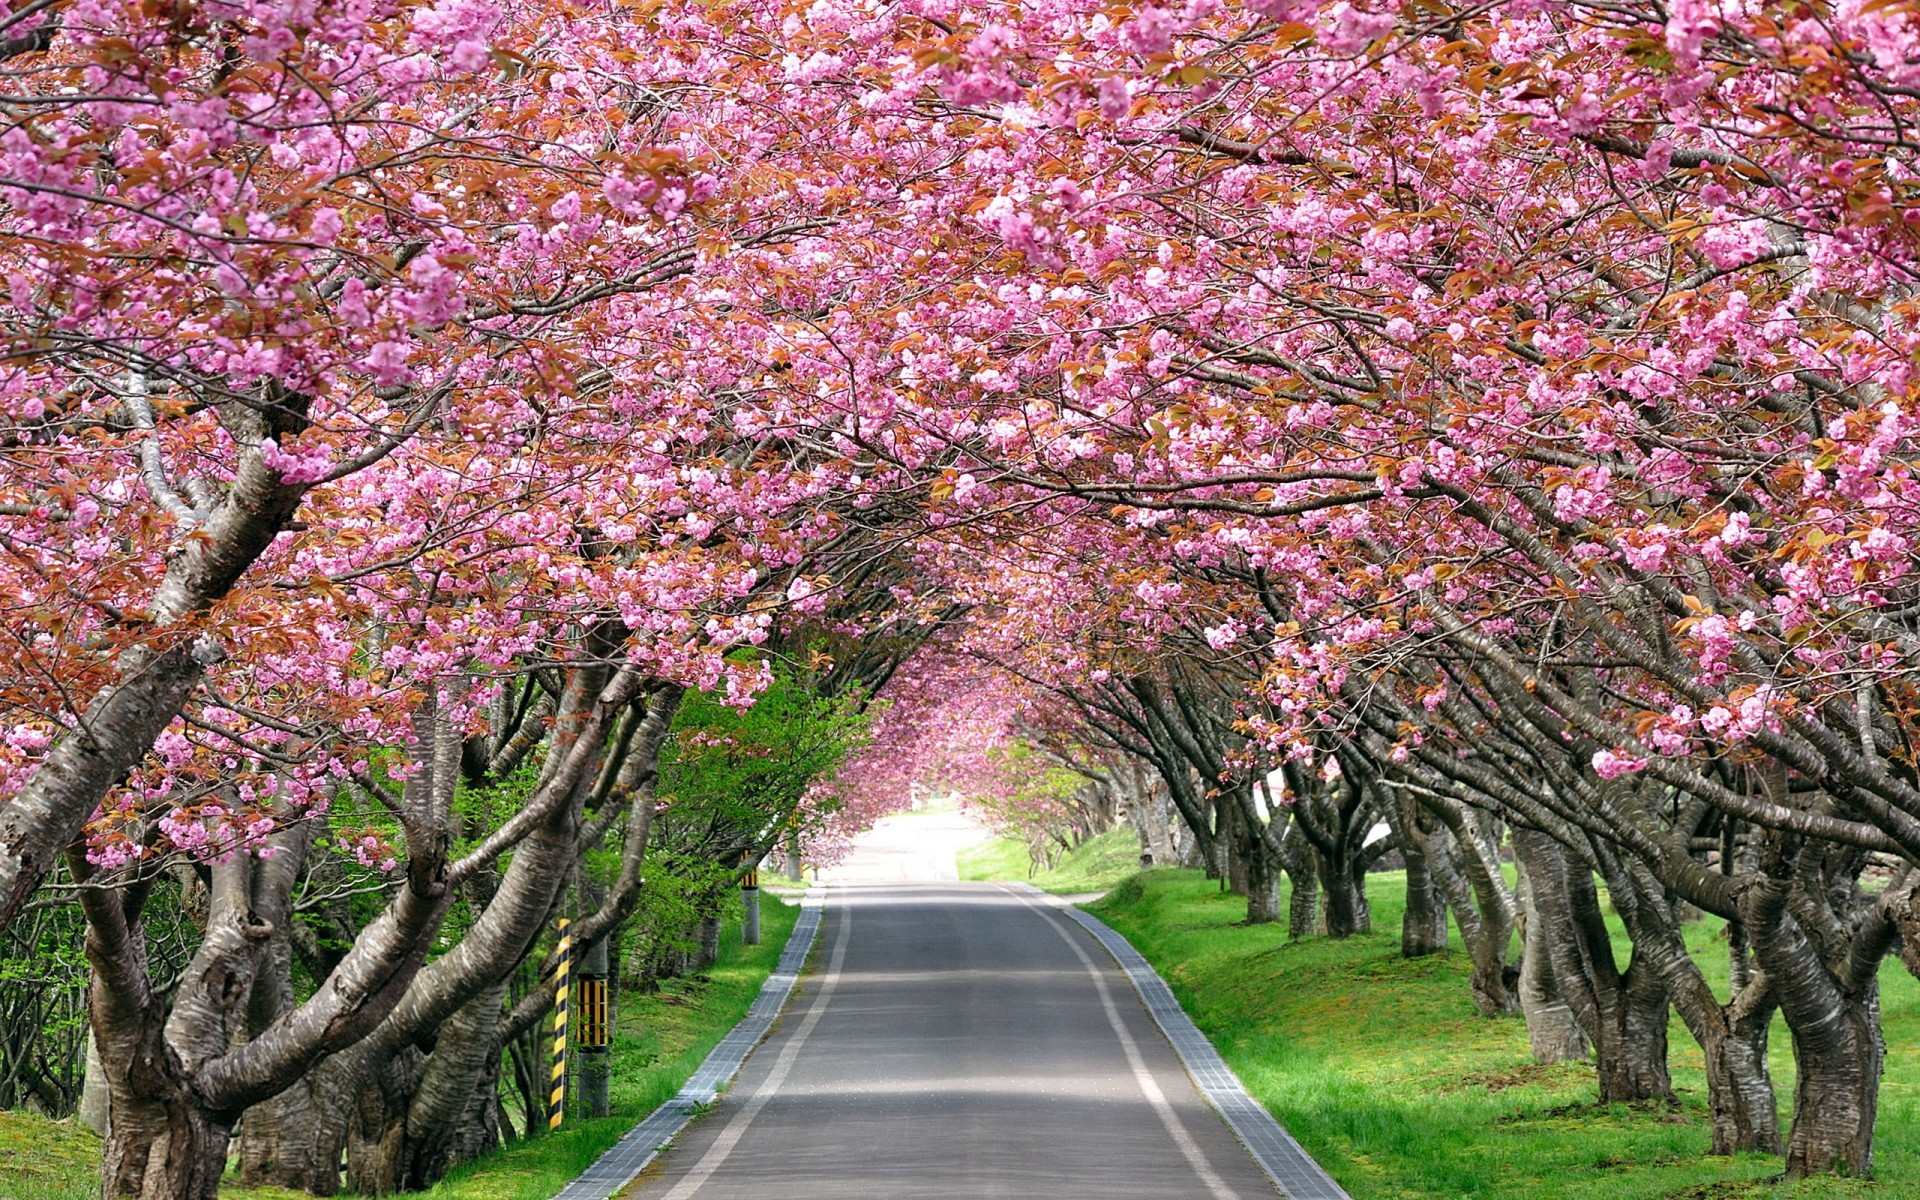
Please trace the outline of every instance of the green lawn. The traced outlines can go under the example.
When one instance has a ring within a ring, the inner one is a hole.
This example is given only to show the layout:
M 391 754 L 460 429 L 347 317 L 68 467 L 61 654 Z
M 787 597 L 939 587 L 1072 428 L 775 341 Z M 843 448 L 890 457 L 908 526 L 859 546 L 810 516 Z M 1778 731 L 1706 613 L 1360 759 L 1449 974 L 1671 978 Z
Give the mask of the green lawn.
M 1120 828 L 1104 833 L 1067 852 L 1053 869 L 1035 872 L 1024 842 L 999 836 L 961 851 L 957 856 L 958 875 L 964 880 L 1025 880 L 1048 892 L 1067 895 L 1107 890 L 1138 871 L 1139 839 L 1129 828 Z
M 1357 1199 L 1485 1197 L 1489 1200 L 1727 1200 L 1763 1196 L 1786 1200 L 1843 1197 L 1920 1200 L 1920 985 L 1894 963 L 1883 973 L 1883 1007 L 1889 1051 L 1876 1137 L 1876 1183 L 1834 1180 L 1775 1187 L 1760 1182 L 1779 1173 L 1778 1158 L 1708 1159 L 1704 1077 L 1698 1048 L 1676 1017 L 1671 1025 L 1672 1065 L 1680 1102 L 1676 1109 L 1597 1108 L 1590 1065 L 1533 1066 L 1521 1019 L 1480 1019 L 1471 1008 L 1465 952 L 1409 961 L 1397 957 L 1404 879 L 1396 872 L 1369 877 L 1375 933 L 1338 943 L 1318 938 L 1290 944 L 1282 927 L 1246 927 L 1244 898 L 1221 893 L 1196 871 L 1162 870 L 1139 874 L 1090 907 L 1150 958 L 1249 1088 Z M 1710 976 L 1724 982 L 1725 952 L 1714 920 L 1690 926 L 1690 938 Z M 1772 1063 L 1783 1110 L 1791 1106 L 1793 1073 L 1786 1030 L 1776 1023 Z
M 741 947 L 739 926 L 731 924 L 724 933 L 719 964 L 702 980 L 670 980 L 658 994 L 621 997 L 614 1039 L 611 1096 L 613 1115 L 602 1120 L 570 1120 L 559 1133 L 512 1145 L 455 1173 L 425 1195 L 446 1200 L 547 1200 L 639 1120 L 675 1094 L 705 1056 L 745 1014 L 779 956 L 798 914 L 798 907 L 762 895 L 762 945 Z M 73 1121 L 54 1122 L 25 1113 L 0 1111 L 0 1200 L 90 1200 L 98 1194 L 99 1141 Z M 290 1200 L 304 1194 L 273 1189 L 247 1189 L 234 1184 L 222 1188 L 222 1196 L 238 1200 Z

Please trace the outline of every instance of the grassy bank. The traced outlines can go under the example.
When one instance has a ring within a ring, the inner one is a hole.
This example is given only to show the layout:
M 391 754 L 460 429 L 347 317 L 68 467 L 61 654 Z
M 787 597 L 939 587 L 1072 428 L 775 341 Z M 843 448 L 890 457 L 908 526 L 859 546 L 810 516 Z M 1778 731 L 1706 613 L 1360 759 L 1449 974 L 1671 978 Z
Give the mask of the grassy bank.
M 962 880 L 1025 880 L 1051 893 L 1068 895 L 1106 890 L 1138 871 L 1139 839 L 1130 829 L 1122 827 L 1102 834 L 1065 853 L 1052 869 L 1035 871 L 1024 842 L 999 836 L 963 850 L 957 856 L 957 872 Z
M 1475 1015 L 1468 994 L 1469 965 L 1462 951 L 1408 962 L 1397 955 L 1404 880 L 1395 872 L 1370 877 L 1375 933 L 1347 940 L 1287 942 L 1284 927 L 1245 927 L 1244 902 L 1193 872 L 1168 870 L 1139 874 L 1090 907 L 1151 959 L 1249 1088 L 1358 1200 L 1485 1198 L 1489 1200 L 1809 1200 L 1845 1197 L 1920 1200 L 1920 985 L 1894 964 L 1883 973 L 1883 1003 L 1888 1056 L 1876 1138 L 1876 1183 L 1831 1180 L 1776 1187 L 1763 1182 L 1781 1170 L 1776 1158 L 1710 1159 L 1701 1053 L 1676 1017 L 1671 1026 L 1673 1076 L 1680 1099 L 1676 1107 L 1598 1106 L 1590 1065 L 1534 1066 L 1520 1019 L 1486 1020 Z M 1787 1032 L 1776 1022 L 1771 1061 L 1784 1115 L 1791 1104 L 1793 1072 Z M 1695 952 L 1724 981 L 1725 950 L 1715 921 L 1688 927 Z
M 703 980 L 671 980 L 658 994 L 621 997 L 612 1051 L 611 1116 L 600 1120 L 572 1120 L 557 1134 L 515 1144 L 460 1170 L 425 1195 L 442 1200 L 547 1200 L 649 1112 L 674 1095 L 706 1055 L 743 1016 L 776 962 L 797 917 L 798 908 L 763 896 L 761 946 L 742 947 L 737 924 L 725 930 L 719 963 Z M 98 1190 L 99 1140 L 72 1121 L 55 1122 L 24 1113 L 0 1111 L 0 1200 L 93 1200 Z M 220 1194 L 233 1200 L 290 1200 L 303 1194 L 272 1189 L 247 1189 L 231 1183 Z

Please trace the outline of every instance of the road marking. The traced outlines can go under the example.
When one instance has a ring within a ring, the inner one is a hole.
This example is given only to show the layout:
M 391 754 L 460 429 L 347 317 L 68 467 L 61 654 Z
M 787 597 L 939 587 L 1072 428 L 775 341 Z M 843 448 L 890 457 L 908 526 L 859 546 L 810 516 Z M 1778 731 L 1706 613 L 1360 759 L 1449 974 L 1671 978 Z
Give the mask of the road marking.
M 839 981 L 847 950 L 851 920 L 851 908 L 844 904 L 838 910 L 838 926 L 828 968 L 821 978 L 819 990 L 793 1036 L 782 1049 L 767 1077 L 734 1118 L 721 1132 L 699 1161 L 662 1200 L 687 1200 L 719 1169 L 790 1072 L 801 1049 L 821 1018 Z
M 1140 1089 L 1193 1169 L 1216 1200 L 1238 1200 L 1238 1195 L 1213 1169 L 1146 1065 L 1135 1040 L 1125 1025 L 1102 972 L 1065 925 L 1050 910 L 1008 891 L 1041 917 L 1066 943 L 1083 965 L 1097 988 L 1106 1017 L 1120 1043 Z

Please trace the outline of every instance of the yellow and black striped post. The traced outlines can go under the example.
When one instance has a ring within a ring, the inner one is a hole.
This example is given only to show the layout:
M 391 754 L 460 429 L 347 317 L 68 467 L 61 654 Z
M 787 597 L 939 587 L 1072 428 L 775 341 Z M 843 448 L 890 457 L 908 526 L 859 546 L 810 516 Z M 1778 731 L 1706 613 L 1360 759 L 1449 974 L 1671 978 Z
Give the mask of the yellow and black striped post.
M 565 1105 L 569 981 L 572 942 L 568 919 L 560 918 L 558 922 L 559 938 L 555 971 L 557 984 L 555 998 L 549 1117 L 549 1130 L 557 1130 L 563 1122 Z

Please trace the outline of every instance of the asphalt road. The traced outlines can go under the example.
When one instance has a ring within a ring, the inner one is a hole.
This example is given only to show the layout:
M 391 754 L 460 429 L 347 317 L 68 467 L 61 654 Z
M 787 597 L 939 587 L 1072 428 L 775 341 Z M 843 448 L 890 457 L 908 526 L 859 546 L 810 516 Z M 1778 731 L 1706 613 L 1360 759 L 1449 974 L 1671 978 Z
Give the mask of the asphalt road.
M 1041 903 L 989 884 L 903 882 L 834 885 L 810 974 L 771 1036 L 749 1059 L 734 1086 L 627 1195 L 647 1200 L 831 1200 L 1002 1197 L 1249 1200 L 1276 1194 L 1264 1175 L 1198 1093 L 1128 982 L 1091 936 Z

